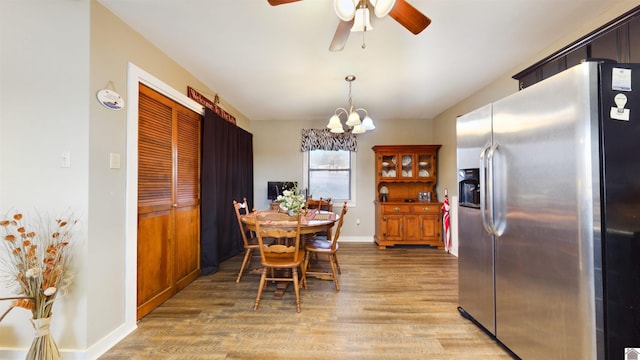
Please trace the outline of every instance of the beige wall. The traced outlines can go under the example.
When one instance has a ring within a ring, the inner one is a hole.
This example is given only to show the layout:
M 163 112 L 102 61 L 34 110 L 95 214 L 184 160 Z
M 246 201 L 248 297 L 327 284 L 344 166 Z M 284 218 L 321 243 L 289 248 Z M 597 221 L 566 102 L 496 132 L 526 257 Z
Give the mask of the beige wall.
M 91 257 L 87 235 L 90 218 L 88 209 L 89 127 L 89 6 L 87 2 L 73 1 L 0 1 L 0 213 L 3 218 L 5 213 L 13 209 L 26 213 L 26 220 L 37 220 L 37 213 L 57 216 L 71 209 L 82 225 L 76 229 L 74 247 L 76 254 L 75 282 L 71 294 L 57 300 L 53 310 L 52 333 L 62 348 L 84 348 L 86 344 L 87 292 L 88 276 L 86 272 Z M 11 351 L 27 349 L 33 337 L 33 330 L 29 322 L 31 312 L 15 308 L 0 324 L 0 349 L 0 359 L 23 358 L 25 353 Z M 3 272 L 0 283 L 0 297 L 16 294 L 7 287 Z M 60 167 L 62 153 L 70 153 L 70 167 Z M 4 312 L 9 302 L 0 300 L 0 312 Z
M 374 212 L 373 201 L 375 197 L 374 154 L 371 148 L 375 145 L 396 144 L 433 144 L 432 122 L 428 120 L 388 120 L 376 122 L 374 117 L 375 130 L 358 135 L 358 150 L 356 154 L 356 207 L 350 208 L 341 233 L 341 238 L 347 240 L 358 240 L 373 241 L 374 227 Z M 289 180 L 303 182 L 303 154 L 300 150 L 301 128 L 325 128 L 329 119 L 324 120 L 303 122 L 297 121 L 256 121 L 252 123 L 254 138 L 254 182 L 255 208 L 268 208 L 266 185 L 269 180 Z M 360 219 L 360 225 L 355 224 Z
M 71 208 L 81 220 L 75 251 L 74 285 L 70 293 L 56 301 L 51 330 L 65 358 L 94 359 L 135 327 L 135 320 L 125 315 L 132 312 L 125 299 L 136 297 L 127 288 L 136 281 L 128 256 L 127 244 L 136 239 L 127 238 L 125 229 L 127 185 L 125 171 L 127 164 L 127 63 L 132 62 L 185 95 L 187 84 L 214 98 L 214 93 L 94 0 L 71 1 L 61 0 L 36 0 L 32 1 L 0 1 L 0 203 L 1 215 L 12 208 L 58 213 Z M 33 337 L 33 330 L 28 322 L 29 312 L 17 308 L 0 325 L 0 359 L 23 358 Z M 97 90 L 109 88 L 120 93 L 125 99 L 125 110 L 113 111 L 102 107 L 96 100 Z M 222 100 L 222 106 L 235 115 L 241 128 L 250 129 L 249 120 Z M 121 169 L 109 169 L 109 153 L 121 154 Z M 59 167 L 62 152 L 71 153 L 71 165 L 68 169 Z M 0 285 L 0 297 L 11 295 L 10 290 Z
M 125 171 L 132 152 L 127 150 L 127 132 L 132 131 L 131 124 L 133 120 L 126 111 L 110 111 L 91 99 L 90 143 L 91 147 L 90 188 L 92 221 L 89 235 L 93 250 L 98 254 L 109 254 L 108 258 L 112 267 L 112 271 L 92 271 L 88 294 L 89 302 L 88 323 L 93 325 L 88 328 L 87 343 L 111 346 L 104 338 L 116 329 L 120 329 L 123 335 L 135 325 L 135 319 L 124 315 L 132 312 L 130 299 L 134 299 L 135 279 L 126 269 L 135 265 L 135 261 L 125 256 L 135 242 L 135 232 L 132 236 L 126 226 L 128 206 L 136 195 L 131 193 L 127 198 L 127 181 L 132 185 L 130 174 Z M 187 92 L 187 86 L 191 86 L 213 101 L 215 95 L 213 91 L 167 56 L 96 1 L 91 0 L 91 73 L 90 96 L 110 83 L 130 104 L 134 102 L 132 97 L 137 97 L 137 91 L 131 94 L 127 92 L 128 66 L 130 62 L 184 96 Z M 221 105 L 236 117 L 238 125 L 250 130 L 250 121 L 221 98 Z M 121 154 L 121 169 L 109 169 L 109 153 Z M 111 283 L 111 296 L 106 297 L 101 290 L 105 283 Z

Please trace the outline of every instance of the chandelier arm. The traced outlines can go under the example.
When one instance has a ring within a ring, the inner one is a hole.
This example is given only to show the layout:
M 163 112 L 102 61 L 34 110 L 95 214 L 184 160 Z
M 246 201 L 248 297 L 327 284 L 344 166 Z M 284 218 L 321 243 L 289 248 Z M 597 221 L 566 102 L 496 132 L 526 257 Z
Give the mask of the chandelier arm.
M 343 114 L 347 116 L 348 118 L 349 112 L 344 108 L 340 107 L 335 110 L 335 115 L 339 116 Z
M 366 109 L 362 108 L 358 108 L 354 110 L 357 112 L 360 111 L 364 112 L 365 116 L 368 116 L 368 113 Z

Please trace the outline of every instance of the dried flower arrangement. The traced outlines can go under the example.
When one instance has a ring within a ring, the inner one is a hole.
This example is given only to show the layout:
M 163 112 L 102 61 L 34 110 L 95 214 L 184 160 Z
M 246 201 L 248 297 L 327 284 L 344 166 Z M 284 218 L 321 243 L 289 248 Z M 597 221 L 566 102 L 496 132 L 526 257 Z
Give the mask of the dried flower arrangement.
M 0 270 L 2 277 L 6 278 L 8 287 L 17 291 L 18 296 L 0 298 L 0 300 L 12 300 L 10 307 L 0 317 L 0 322 L 14 307 L 23 308 L 32 311 L 32 324 L 35 330 L 35 337 L 26 359 L 59 359 L 60 355 L 57 346 L 49 332 L 49 328 L 54 302 L 58 294 L 64 294 L 70 288 L 72 275 L 70 269 L 71 252 L 70 247 L 73 229 L 77 222 L 71 217 L 67 220 L 43 221 L 42 219 L 33 227 L 24 223 L 23 214 L 17 212 L 0 221 L 0 226 L 4 229 L 5 233 L 1 240 L 0 251 Z

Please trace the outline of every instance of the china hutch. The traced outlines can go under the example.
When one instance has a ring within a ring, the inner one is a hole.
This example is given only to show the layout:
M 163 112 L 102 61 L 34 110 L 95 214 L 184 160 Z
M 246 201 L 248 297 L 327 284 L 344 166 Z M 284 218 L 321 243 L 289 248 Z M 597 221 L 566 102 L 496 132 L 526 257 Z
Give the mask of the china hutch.
M 429 245 L 443 250 L 442 233 L 442 221 L 441 210 L 442 204 L 438 201 L 435 187 L 437 180 L 437 152 L 441 145 L 377 145 L 372 148 L 375 153 L 375 173 L 376 193 L 377 197 L 375 201 L 375 232 L 374 239 L 380 249 L 384 249 L 388 246 L 401 245 Z

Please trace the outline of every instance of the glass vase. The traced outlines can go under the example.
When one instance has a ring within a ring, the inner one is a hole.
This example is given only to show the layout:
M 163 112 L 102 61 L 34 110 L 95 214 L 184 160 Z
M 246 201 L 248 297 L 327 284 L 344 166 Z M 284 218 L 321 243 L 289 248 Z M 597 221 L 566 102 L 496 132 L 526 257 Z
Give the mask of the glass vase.
M 30 319 L 35 331 L 35 336 L 26 357 L 27 360 L 56 360 L 61 358 L 58 348 L 49 330 L 50 327 L 51 317 L 45 317 L 47 318 Z

